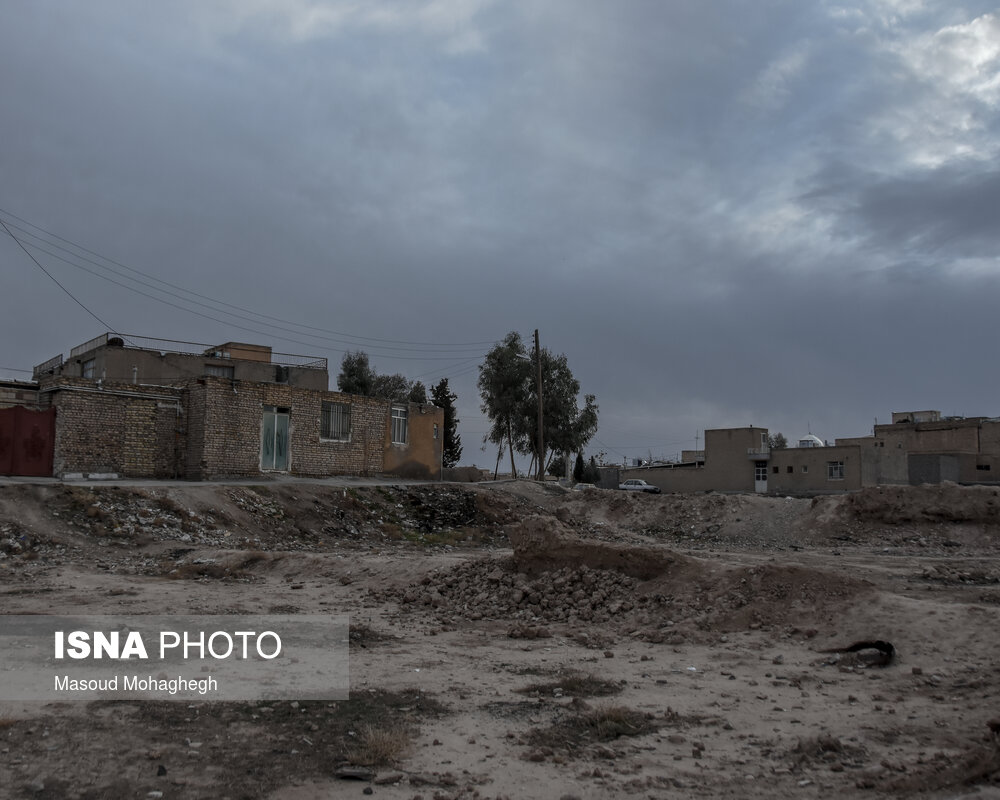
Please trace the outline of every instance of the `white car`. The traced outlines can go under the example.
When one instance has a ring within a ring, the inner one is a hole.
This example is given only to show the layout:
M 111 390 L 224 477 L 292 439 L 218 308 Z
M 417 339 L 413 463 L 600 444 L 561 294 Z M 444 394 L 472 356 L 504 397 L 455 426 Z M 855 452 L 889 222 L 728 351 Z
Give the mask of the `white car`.
M 629 479 L 619 485 L 619 490 L 636 491 L 657 494 L 661 493 L 661 488 L 651 485 L 640 479 Z

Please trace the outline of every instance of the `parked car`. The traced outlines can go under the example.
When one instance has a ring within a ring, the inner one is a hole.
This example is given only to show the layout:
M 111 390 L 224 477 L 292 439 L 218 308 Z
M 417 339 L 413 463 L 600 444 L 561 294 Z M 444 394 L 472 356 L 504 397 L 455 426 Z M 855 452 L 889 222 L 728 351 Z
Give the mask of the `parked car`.
M 573 488 L 573 491 L 584 491 L 598 488 L 592 483 L 580 482 L 582 483 L 576 483 Z
M 640 479 L 629 479 L 619 485 L 619 489 L 630 491 L 637 491 L 656 494 L 662 493 L 659 487 L 651 485 Z

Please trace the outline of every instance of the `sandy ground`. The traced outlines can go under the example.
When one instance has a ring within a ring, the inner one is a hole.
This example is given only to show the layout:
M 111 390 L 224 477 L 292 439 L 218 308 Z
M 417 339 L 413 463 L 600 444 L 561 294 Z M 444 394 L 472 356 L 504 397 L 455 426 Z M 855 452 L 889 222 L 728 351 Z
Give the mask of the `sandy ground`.
M 116 701 L 6 704 L 0 708 L 0 798 L 266 798 L 296 800 L 321 797 L 466 798 L 869 797 L 1000 798 L 1000 724 L 1000 489 L 956 486 L 888 489 L 814 500 L 715 495 L 641 496 L 602 490 L 574 493 L 530 483 L 342 488 L 282 483 L 269 486 L 72 487 L 23 485 L 0 487 L 0 613 L 348 613 L 352 620 L 351 699 L 337 703 L 156 703 Z M 893 660 L 881 666 L 878 651 L 828 652 L 875 640 L 893 644 Z

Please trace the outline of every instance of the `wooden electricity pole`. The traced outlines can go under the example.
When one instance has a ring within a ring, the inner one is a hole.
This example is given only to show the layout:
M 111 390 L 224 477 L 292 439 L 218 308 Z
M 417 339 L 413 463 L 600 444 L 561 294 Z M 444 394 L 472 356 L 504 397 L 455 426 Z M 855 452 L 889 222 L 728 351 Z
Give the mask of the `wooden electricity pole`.
M 537 439 L 537 449 L 538 459 L 537 480 L 544 481 L 545 470 L 544 459 L 543 420 L 542 373 L 542 367 L 540 354 L 539 333 L 537 328 L 534 332 L 535 350 L 535 354 L 537 369 L 538 422 Z

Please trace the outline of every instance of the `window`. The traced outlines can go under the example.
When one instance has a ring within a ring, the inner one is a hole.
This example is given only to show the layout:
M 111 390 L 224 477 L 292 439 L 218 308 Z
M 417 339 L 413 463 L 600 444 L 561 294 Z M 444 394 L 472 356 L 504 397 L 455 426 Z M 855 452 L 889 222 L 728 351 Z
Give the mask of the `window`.
M 827 463 L 827 470 L 828 480 L 844 480 L 844 461 L 832 461 Z
M 393 405 L 391 412 L 391 441 L 395 444 L 406 444 L 407 440 L 407 425 L 408 411 L 405 406 L 397 406 Z
M 804 474 L 808 474 L 808 465 L 803 465 L 801 468 L 801 472 Z
M 991 471 L 991 465 L 987 464 L 976 464 L 976 470 L 981 471 Z
M 793 466 L 789 465 L 786 469 L 786 472 L 790 474 L 794 472 Z
M 205 374 L 208 376 L 212 376 L 233 379 L 234 377 L 234 365 L 207 364 L 205 367 Z
M 778 466 L 774 466 L 772 471 L 773 471 L 774 474 L 778 474 L 779 472 L 779 468 Z
M 437 423 L 436 422 L 433 426 L 433 439 L 436 439 L 435 440 L 439 438 L 439 427 Z
M 96 360 L 94 357 L 83 362 L 81 376 L 85 378 L 94 378 Z
M 351 408 L 349 404 L 337 402 L 327 402 L 322 402 L 320 425 L 320 439 L 343 441 L 349 441 L 351 430 Z
M 755 481 L 760 482 L 767 482 L 767 462 L 763 461 L 757 461 L 755 464 Z

